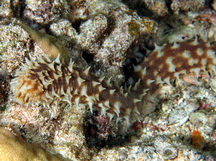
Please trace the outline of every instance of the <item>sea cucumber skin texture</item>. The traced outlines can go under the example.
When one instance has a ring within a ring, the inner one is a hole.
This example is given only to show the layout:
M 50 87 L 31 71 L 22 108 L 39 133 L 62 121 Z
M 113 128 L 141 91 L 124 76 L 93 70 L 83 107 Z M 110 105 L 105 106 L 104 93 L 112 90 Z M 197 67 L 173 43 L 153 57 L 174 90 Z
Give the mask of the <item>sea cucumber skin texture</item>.
M 74 104 L 78 107 L 80 105 L 88 105 L 91 111 L 94 109 L 98 109 L 102 115 L 108 114 L 110 120 L 115 116 L 120 119 L 124 118 L 128 123 L 132 123 L 134 120 L 139 119 L 144 115 L 148 114 L 154 111 L 156 107 L 155 106 L 160 100 L 159 96 L 161 89 L 165 86 L 172 86 L 174 80 L 182 79 L 186 76 L 192 74 L 197 77 L 204 75 L 211 77 L 215 76 L 216 59 L 215 55 L 216 47 L 204 41 L 191 40 L 171 45 L 158 46 L 150 53 L 148 57 L 143 59 L 137 66 L 135 66 L 130 79 L 137 83 L 126 91 L 121 88 L 114 88 L 107 82 L 90 74 L 89 68 L 83 70 L 80 68 L 74 66 L 71 61 L 68 66 L 61 63 L 58 56 L 53 62 L 48 58 L 38 57 L 38 61 L 36 61 L 31 58 L 26 60 L 26 64 L 22 65 L 21 70 L 17 71 L 16 78 L 12 80 L 11 85 L 14 96 L 16 101 L 24 105 L 41 104 L 49 105 L 56 104 Z
M 137 107 L 136 103 L 137 101 L 134 97 L 131 92 L 124 92 L 122 88 L 117 89 L 113 88 L 109 85 L 109 82 L 105 82 L 102 78 L 98 78 L 90 74 L 89 70 L 90 68 L 83 70 L 80 68 L 74 66 L 73 61 L 67 66 L 61 63 L 58 56 L 53 62 L 48 58 L 38 57 L 38 61 L 33 60 L 32 58 L 26 59 L 26 63 L 22 65 L 21 69 L 16 73 L 16 78 L 12 80 L 11 85 L 15 100 L 21 104 L 28 105 L 41 104 L 48 105 L 57 104 L 55 105 L 63 104 L 67 104 L 71 105 L 75 104 L 78 108 L 79 105 L 88 105 L 91 111 L 94 109 L 99 109 L 102 115 L 106 114 L 112 119 L 114 115 L 120 118 L 125 118 L 128 123 L 130 118 L 137 115 Z
M 131 79 L 135 82 L 139 81 L 136 86 L 142 90 L 137 90 L 138 93 L 143 93 L 143 89 L 149 89 L 143 97 L 138 109 L 140 113 L 147 114 L 148 103 L 156 103 L 158 100 L 157 96 L 160 89 L 167 85 L 171 85 L 171 87 L 174 80 L 182 79 L 189 74 L 193 74 L 197 78 L 204 75 L 210 77 L 215 76 L 216 70 L 216 57 L 215 53 L 216 51 L 216 47 L 205 41 L 195 39 L 197 40 L 190 40 L 178 43 L 171 44 L 164 46 L 156 46 L 154 50 L 150 53 L 148 57 L 143 59 L 138 65 L 134 67 L 134 71 L 131 76 Z

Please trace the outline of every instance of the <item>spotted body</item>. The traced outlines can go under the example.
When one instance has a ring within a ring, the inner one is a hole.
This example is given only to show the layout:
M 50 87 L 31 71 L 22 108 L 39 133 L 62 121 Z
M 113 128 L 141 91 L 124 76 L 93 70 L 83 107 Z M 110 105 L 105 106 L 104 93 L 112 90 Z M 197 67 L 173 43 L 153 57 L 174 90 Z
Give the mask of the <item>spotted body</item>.
M 126 91 L 121 88 L 118 89 L 111 86 L 101 78 L 94 77 L 89 71 L 89 68 L 83 70 L 75 66 L 71 62 L 67 65 L 61 63 L 58 56 L 53 62 L 48 57 L 46 59 L 39 57 L 37 62 L 31 58 L 26 60 L 26 64 L 22 65 L 21 69 L 16 72 L 16 78 L 12 80 L 11 85 L 16 101 L 22 104 L 45 104 L 49 105 L 54 104 L 66 104 L 79 106 L 80 105 L 88 105 L 91 111 L 94 109 L 99 109 L 102 115 L 107 114 L 111 120 L 115 116 L 120 119 L 123 118 L 131 123 L 136 118 L 142 115 L 145 115 L 155 110 L 152 106 L 148 106 L 148 104 L 154 102 L 157 97 L 159 89 L 166 85 L 172 85 L 172 82 L 177 79 L 182 79 L 185 75 L 192 74 L 197 77 L 202 74 L 205 74 L 211 77 L 215 76 L 216 59 L 215 55 L 216 47 L 204 41 L 190 40 L 179 43 L 174 43 L 173 45 L 157 46 L 149 55 L 135 67 L 128 82 L 137 82 L 130 87 Z
M 148 114 L 150 110 L 148 108 L 154 109 L 150 104 L 154 103 L 158 101 L 158 96 L 160 93 L 160 89 L 172 86 L 175 80 L 184 79 L 187 75 L 192 75 L 197 78 L 202 75 L 206 75 L 209 77 L 214 77 L 216 73 L 216 46 L 202 40 L 198 41 L 197 39 L 195 40 L 190 40 L 178 43 L 170 44 L 163 46 L 156 46 L 154 50 L 150 53 L 148 57 L 143 59 L 137 66 L 135 66 L 129 82 L 137 82 L 136 85 L 137 93 L 146 93 L 146 89 L 148 89 L 147 94 L 138 99 L 142 99 L 139 105 L 139 112 L 144 114 Z

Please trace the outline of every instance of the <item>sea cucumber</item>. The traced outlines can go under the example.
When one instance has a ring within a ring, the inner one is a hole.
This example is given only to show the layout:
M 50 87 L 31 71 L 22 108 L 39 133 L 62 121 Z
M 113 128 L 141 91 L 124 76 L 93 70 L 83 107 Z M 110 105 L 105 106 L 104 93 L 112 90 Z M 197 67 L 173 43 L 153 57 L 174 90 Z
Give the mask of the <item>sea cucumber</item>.
M 148 57 L 143 59 L 137 66 L 134 66 L 134 70 L 128 82 L 131 84 L 131 82 L 137 82 L 135 85 L 139 94 L 146 92 L 146 89 L 148 89 L 147 94 L 142 97 L 137 99 L 142 99 L 138 106 L 138 111 L 143 114 L 147 114 L 155 109 L 149 104 L 154 104 L 161 100 L 157 97 L 159 97 L 161 89 L 166 87 L 175 85 L 175 80 L 184 79 L 187 75 L 192 75 L 197 78 L 203 76 L 211 78 L 215 76 L 216 70 L 216 54 L 215 56 L 216 46 L 210 43 L 203 40 L 188 40 L 183 42 L 170 44 L 162 46 L 155 45 L 155 49 L 150 53 Z
M 114 88 L 107 82 L 103 81 L 103 78 L 96 77 L 89 72 L 90 68 L 83 70 L 73 65 L 71 60 L 68 66 L 60 62 L 59 56 L 53 61 L 47 58 L 38 57 L 38 61 L 33 60 L 32 58 L 26 59 L 26 64 L 22 65 L 21 70 L 18 70 L 16 74 L 17 77 L 11 81 L 12 91 L 14 92 L 15 100 L 22 104 L 34 104 L 36 103 L 49 105 L 54 104 L 75 104 L 78 108 L 79 104 L 88 105 L 91 111 L 94 109 L 99 109 L 102 115 L 108 114 L 110 120 L 115 116 L 120 119 L 125 118 L 128 123 L 132 123 L 132 121 L 136 120 L 139 116 L 148 114 L 154 110 L 154 107 L 148 105 L 149 101 L 151 103 L 157 102 L 158 92 L 165 84 L 172 85 L 174 80 L 179 79 L 183 79 L 185 75 L 192 74 L 198 77 L 204 75 L 211 77 L 215 76 L 215 67 L 216 63 L 215 54 L 216 49 L 215 46 L 202 40 L 199 41 L 195 40 L 189 40 L 184 42 L 165 45 L 166 46 L 158 46 L 150 53 L 148 57 L 143 59 L 134 69 L 128 82 L 137 82 L 127 89 L 119 88 L 120 89 Z
M 38 61 L 34 61 L 33 58 L 26 59 L 26 64 L 22 64 L 21 70 L 18 70 L 16 74 L 16 78 L 12 80 L 11 84 L 15 99 L 20 103 L 26 105 L 41 104 L 48 105 L 57 104 L 55 105 L 64 104 L 68 104 L 70 105 L 75 104 L 77 108 L 81 104 L 88 105 L 92 112 L 94 107 L 94 109 L 99 109 L 102 115 L 107 114 L 111 120 L 114 115 L 120 118 L 125 118 L 127 122 L 139 112 L 136 109 L 137 105 L 136 104 L 138 100 L 129 92 L 124 92 L 123 88 L 116 89 L 110 86 L 108 81 L 103 81 L 103 78 L 98 78 L 94 76 L 89 72 L 90 68 L 83 70 L 80 68 L 76 67 L 72 61 L 70 61 L 69 65 L 62 64 L 58 56 L 53 62 L 48 58 L 43 58 L 39 55 Z

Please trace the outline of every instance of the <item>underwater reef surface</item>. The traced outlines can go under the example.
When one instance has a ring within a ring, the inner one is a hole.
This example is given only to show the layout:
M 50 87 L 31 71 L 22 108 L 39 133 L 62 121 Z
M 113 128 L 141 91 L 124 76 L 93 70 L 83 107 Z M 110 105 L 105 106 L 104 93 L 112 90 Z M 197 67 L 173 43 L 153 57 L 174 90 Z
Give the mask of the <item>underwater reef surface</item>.
M 0 4 L 0 104 L 1 144 L 5 145 L 0 149 L 1 157 L 7 160 L 22 158 L 21 154 L 26 152 L 28 159 L 47 160 L 159 160 L 214 160 L 216 147 L 215 141 L 216 135 L 215 125 L 216 121 L 216 84 L 215 9 L 216 2 L 200 0 L 196 1 L 174 0 L 168 2 L 164 0 L 136 0 L 132 2 L 104 0 L 44 1 L 27 0 L 21 1 L 14 1 L 2 0 Z M 16 148 L 17 152 L 8 153 L 15 150 Z M 4 142 L 5 138 L 8 142 Z

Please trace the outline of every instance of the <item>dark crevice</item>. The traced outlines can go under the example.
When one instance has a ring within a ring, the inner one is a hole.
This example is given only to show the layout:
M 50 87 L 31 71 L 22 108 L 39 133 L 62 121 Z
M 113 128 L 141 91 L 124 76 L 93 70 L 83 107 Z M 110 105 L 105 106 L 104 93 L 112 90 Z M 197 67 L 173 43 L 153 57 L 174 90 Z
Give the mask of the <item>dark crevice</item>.
M 83 22 L 84 21 L 79 20 L 81 21 L 76 20 L 78 21 L 73 22 L 73 24 L 72 24 L 74 29 L 79 33 L 79 29 L 81 25 Z
M 83 50 L 82 56 L 86 61 L 89 65 L 91 62 L 93 62 L 94 56 L 93 54 L 90 54 L 84 51 Z
M 88 114 L 85 119 L 84 129 L 84 133 L 86 141 L 87 144 L 89 148 L 94 149 L 99 151 L 100 149 L 105 148 L 110 148 L 118 146 L 122 146 L 126 144 L 130 139 L 130 135 L 128 134 L 121 134 L 121 133 L 114 136 L 113 134 L 112 136 L 112 129 L 113 127 L 109 124 L 111 123 L 106 124 L 106 127 L 103 126 L 96 118 L 100 115 L 98 111 L 94 111 L 93 114 Z M 102 126 L 104 127 L 101 127 Z
M 130 9 L 135 11 L 137 12 L 139 16 L 150 16 L 155 15 L 151 12 L 153 11 L 151 11 L 145 6 L 144 2 L 140 1 L 136 3 L 132 2 L 134 1 L 123 0 L 123 4 L 124 2 Z
M 19 19 L 19 18 L 23 18 L 25 7 L 26 7 L 25 0 L 20 0 L 19 4 L 20 2 L 20 5 L 18 5 L 14 6 L 13 1 L 14 0 L 11 0 L 10 3 L 13 8 L 12 12 L 13 10 L 13 16 Z

